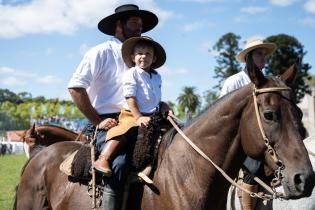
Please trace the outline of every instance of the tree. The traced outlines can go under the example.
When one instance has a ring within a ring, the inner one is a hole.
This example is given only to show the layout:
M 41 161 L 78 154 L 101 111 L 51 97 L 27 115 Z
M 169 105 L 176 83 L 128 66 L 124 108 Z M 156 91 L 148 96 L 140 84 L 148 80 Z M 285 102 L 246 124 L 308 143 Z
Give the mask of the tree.
M 185 112 L 188 120 L 192 119 L 192 116 L 196 111 L 200 105 L 201 104 L 199 95 L 195 93 L 195 87 L 184 87 L 183 90 L 183 92 L 177 99 L 180 110 Z
M 203 107 L 207 108 L 212 104 L 218 99 L 218 96 L 216 92 L 211 90 L 206 90 L 208 91 L 203 92 L 203 97 L 205 101 L 205 106 Z
M 216 60 L 218 64 L 219 65 L 214 68 L 215 74 L 214 78 L 219 78 L 219 83 L 215 86 L 213 87 L 216 88 L 221 89 L 221 83 L 228 77 L 242 70 L 241 69 L 239 62 L 235 59 L 236 54 L 240 51 L 240 48 L 238 47 L 241 37 L 232 33 L 227 33 L 220 38 L 213 48 L 215 50 L 219 52 L 219 56 L 216 56 Z
M 311 75 L 311 78 L 308 82 L 307 80 L 308 84 L 312 87 L 315 87 L 315 76 L 313 75 Z
M 17 94 L 20 99 L 24 102 L 29 101 L 32 99 L 32 94 L 27 92 L 22 92 Z
M 304 51 L 304 47 L 295 37 L 284 34 L 280 34 L 273 36 L 267 37 L 265 41 L 268 42 L 272 42 L 276 44 L 277 48 L 276 52 L 272 54 L 268 62 L 266 69 L 266 74 L 273 75 L 278 75 L 282 74 L 285 70 L 298 60 L 299 60 L 299 68 L 298 73 L 292 88 L 294 93 L 294 102 L 299 103 L 306 93 L 310 93 L 309 85 L 307 83 L 312 77 L 307 73 L 311 67 L 308 63 L 303 63 L 303 59 L 307 52 Z
M 21 101 L 19 96 L 7 89 L 0 89 L 0 103 L 2 103 L 6 101 L 8 101 L 12 103 L 17 104 L 21 103 L 23 101 Z

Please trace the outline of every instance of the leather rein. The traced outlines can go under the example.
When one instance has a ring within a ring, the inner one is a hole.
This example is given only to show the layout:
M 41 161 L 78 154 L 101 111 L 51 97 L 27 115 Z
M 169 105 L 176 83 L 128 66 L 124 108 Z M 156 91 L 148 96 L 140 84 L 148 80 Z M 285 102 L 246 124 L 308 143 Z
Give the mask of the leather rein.
M 257 177 L 255 177 L 255 181 L 260 184 L 260 185 L 271 194 L 267 194 L 262 192 L 255 193 L 257 192 L 252 192 L 243 187 L 235 181 L 227 174 L 206 155 L 197 145 L 193 143 L 177 125 L 173 119 L 177 118 L 173 114 L 169 114 L 167 118 L 173 126 L 177 131 L 192 148 L 200 155 L 205 159 L 211 163 L 232 185 L 247 193 L 252 197 L 256 197 L 265 200 L 269 200 L 281 198 L 285 198 L 284 194 L 276 191 L 275 188 L 278 184 L 280 184 L 283 177 L 283 171 L 285 167 L 282 161 L 278 157 L 277 153 L 271 145 L 269 140 L 265 134 L 262 124 L 257 101 L 257 95 L 265 93 L 285 91 L 289 91 L 292 89 L 288 87 L 276 87 L 257 89 L 254 85 L 253 93 L 252 93 L 254 101 L 256 116 L 261 134 L 263 138 L 265 146 L 267 147 L 267 151 L 271 156 L 277 167 L 274 172 L 274 178 L 271 183 L 272 188 L 262 181 Z

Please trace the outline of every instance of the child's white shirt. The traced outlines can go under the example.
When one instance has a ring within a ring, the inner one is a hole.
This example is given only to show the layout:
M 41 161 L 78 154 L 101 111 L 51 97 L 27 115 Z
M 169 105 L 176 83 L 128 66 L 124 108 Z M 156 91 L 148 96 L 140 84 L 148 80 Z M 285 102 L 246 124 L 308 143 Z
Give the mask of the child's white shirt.
M 125 97 L 134 97 L 140 112 L 143 113 L 153 113 L 158 106 L 161 99 L 161 87 L 162 83 L 160 74 L 154 70 L 149 73 L 140 68 L 136 66 L 131 68 L 125 72 L 123 79 L 123 92 Z

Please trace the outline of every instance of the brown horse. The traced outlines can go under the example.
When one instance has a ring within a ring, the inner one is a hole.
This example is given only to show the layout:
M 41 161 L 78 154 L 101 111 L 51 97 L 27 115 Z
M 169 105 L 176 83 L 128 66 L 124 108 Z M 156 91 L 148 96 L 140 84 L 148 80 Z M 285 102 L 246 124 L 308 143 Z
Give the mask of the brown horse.
M 296 75 L 296 69 L 294 65 L 279 78 L 265 78 L 258 69 L 250 75 L 252 83 L 226 96 L 184 128 L 184 133 L 209 157 L 231 177 L 236 177 L 242 163 L 247 155 L 261 161 L 272 170 L 279 170 L 280 160 L 284 167 L 280 171 L 283 176 L 281 181 L 286 197 L 294 199 L 309 196 L 315 184 L 314 173 L 305 147 L 302 141 L 301 132 L 302 127 L 300 111 L 292 101 L 291 91 L 287 89 Z M 127 205 L 127 209 L 158 210 L 225 209 L 227 193 L 229 184 L 215 168 L 184 141 L 182 135 L 176 134 L 172 141 L 163 140 L 159 153 L 159 158 L 153 179 L 155 187 L 145 186 L 139 191 L 133 191 L 132 196 Z M 91 209 L 91 199 L 88 194 L 86 186 L 77 182 L 71 182 L 66 175 L 58 170 L 60 163 L 69 155 L 81 145 L 76 142 L 60 142 L 45 148 L 30 160 L 24 168 L 16 194 L 15 209 L 51 209 L 58 210 L 77 209 L 86 210 Z M 254 87 L 265 91 L 255 94 L 257 102 L 254 101 L 253 92 Z M 255 112 L 255 103 L 258 105 L 258 119 Z M 261 133 L 257 119 L 261 120 L 262 128 Z M 262 136 L 263 132 L 267 136 L 264 140 Z M 270 90 L 264 88 L 283 88 Z M 274 156 L 269 152 L 273 150 Z
M 41 147 L 45 147 L 57 142 L 66 141 L 76 141 L 76 140 L 85 142 L 86 141 L 86 137 L 84 136 L 62 127 L 53 125 L 42 125 L 37 127 L 36 128 L 34 123 L 33 126 L 29 129 L 25 131 L 23 135 L 20 136 L 24 143 L 24 150 L 27 157 L 29 158 L 33 156 L 39 151 L 41 150 Z

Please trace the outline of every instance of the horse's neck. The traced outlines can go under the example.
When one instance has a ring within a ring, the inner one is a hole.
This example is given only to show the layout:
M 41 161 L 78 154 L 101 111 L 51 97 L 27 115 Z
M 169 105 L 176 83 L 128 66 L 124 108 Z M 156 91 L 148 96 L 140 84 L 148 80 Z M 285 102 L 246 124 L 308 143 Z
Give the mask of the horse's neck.
M 170 145 L 166 148 L 157 169 L 154 182 L 161 185 L 163 193 L 172 193 L 172 187 L 187 197 L 176 198 L 187 201 L 187 206 L 191 202 L 203 208 L 209 201 L 218 203 L 218 200 L 223 198 L 222 193 L 227 194 L 228 183 L 216 169 L 190 146 L 178 133 Z M 215 105 L 203 114 L 196 120 L 184 129 L 185 134 L 214 162 L 231 176 L 234 177 L 238 171 L 245 156 L 241 149 L 239 132 L 240 126 L 240 119 L 242 112 L 248 101 L 249 90 L 243 89 L 221 100 Z M 163 187 L 163 183 L 168 176 L 172 183 L 168 182 L 167 189 Z M 178 186 L 181 182 L 182 186 Z M 174 195 L 169 196 L 174 197 Z

